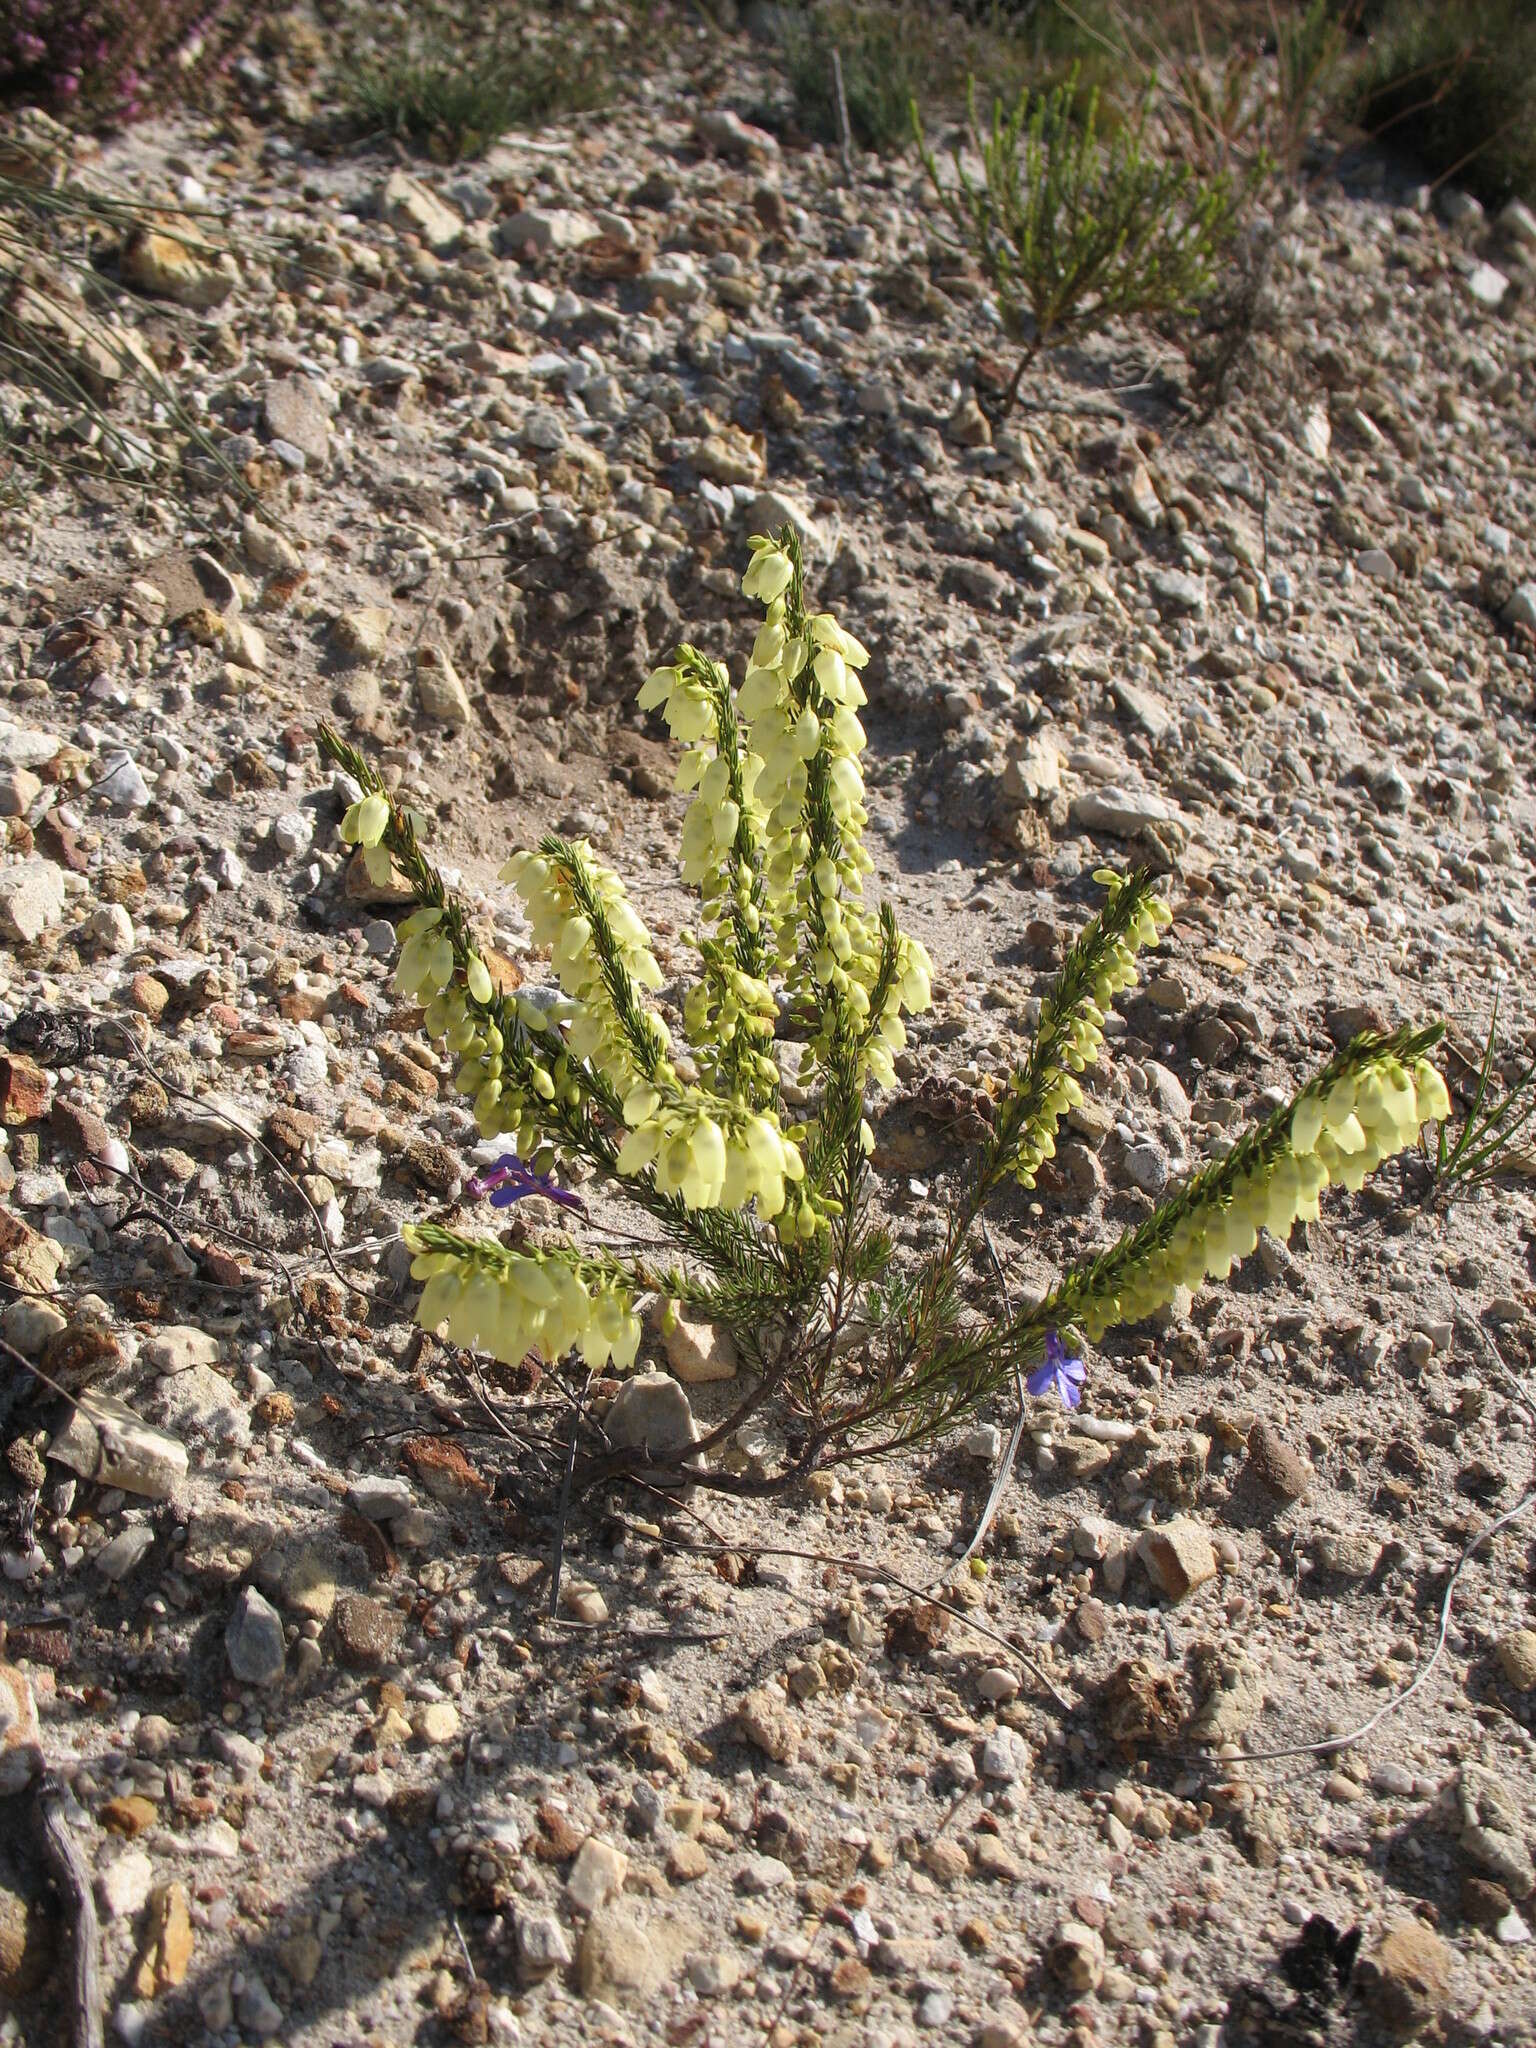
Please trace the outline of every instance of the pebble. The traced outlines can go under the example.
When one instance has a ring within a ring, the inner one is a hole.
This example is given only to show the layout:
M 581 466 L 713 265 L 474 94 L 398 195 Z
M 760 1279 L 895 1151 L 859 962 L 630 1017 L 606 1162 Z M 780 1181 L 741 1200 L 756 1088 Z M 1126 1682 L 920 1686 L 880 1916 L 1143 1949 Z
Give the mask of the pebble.
M 1217 1575 L 1217 1562 L 1209 1533 L 1197 1523 L 1182 1517 L 1156 1529 L 1145 1531 L 1138 1545 L 1138 1552 L 1158 1592 L 1175 1604 Z
M 225 1631 L 225 1648 L 231 1671 L 239 1682 L 263 1688 L 276 1684 L 285 1673 L 286 1653 L 281 1618 L 257 1590 L 247 1586 L 239 1595 Z
M 53 862 L 39 859 L 26 861 L 15 867 L 0 870 L 0 932 L 24 944 L 33 943 L 62 920 L 65 904 L 63 871 Z
M 771 1855 L 760 1855 L 748 1859 L 738 1871 L 736 1881 L 738 1890 L 749 1895 L 760 1895 L 789 1887 L 793 1882 L 793 1873 L 785 1862 Z
M 728 1950 L 692 1957 L 687 1964 L 688 1977 L 695 1991 L 703 1998 L 719 1998 L 734 1990 L 741 1980 L 742 1970 L 740 1960 Z
M 1498 1640 L 1495 1653 L 1502 1676 L 1509 1685 L 1521 1692 L 1536 1691 L 1536 1630 L 1522 1628 L 1507 1633 Z
M 1204 612 L 1208 601 L 1206 587 L 1202 580 L 1180 571 L 1164 569 L 1155 571 L 1149 579 L 1149 588 L 1154 599 L 1162 608 L 1175 614 L 1184 613 L 1197 615 Z
M 1247 1468 L 1264 1489 L 1285 1503 L 1304 1499 L 1312 1480 L 1310 1467 L 1271 1424 L 1261 1421 L 1253 1426 L 1247 1441 Z
M 585 1841 L 578 1852 L 567 1879 L 566 1893 L 571 1905 L 586 1913 L 592 1913 L 622 1891 L 629 1860 L 622 1852 L 598 1837 L 592 1836 Z
M 114 1583 L 126 1578 L 143 1560 L 154 1544 L 154 1531 L 145 1525 L 131 1525 L 109 1540 L 94 1556 L 94 1566 L 103 1577 Z
M 141 1849 L 128 1845 L 99 1870 L 95 1882 L 96 1897 L 107 1919 L 126 1920 L 134 1919 L 147 1903 L 154 1881 L 154 1869 L 150 1857 Z
M 1011 1728 L 1001 1727 L 989 1734 L 983 1744 L 978 1765 L 983 1777 L 1002 1784 L 1013 1784 L 1029 1772 L 1031 1759 L 1028 1746 L 1020 1735 Z
M 292 810 L 275 817 L 272 826 L 272 838 L 280 853 L 289 858 L 296 858 L 308 853 L 315 836 L 315 815 L 307 810 Z
M 685 1386 L 707 1384 L 734 1379 L 737 1371 L 736 1347 L 729 1331 L 721 1324 L 694 1322 L 678 1314 L 665 1332 L 664 1342 L 668 1366 L 674 1378 Z
M 1490 310 L 1497 310 L 1502 304 L 1510 284 L 1509 276 L 1495 266 L 1484 262 L 1478 262 L 1469 271 L 1465 279 L 1467 293 L 1477 304 Z
M 683 1459 L 700 1436 L 683 1386 L 669 1374 L 654 1370 L 633 1374 L 624 1383 L 608 1412 L 605 1426 L 613 1448 L 643 1450 L 654 1463 L 667 1464 Z
M 412 1718 L 412 1731 L 428 1747 L 442 1747 L 450 1744 L 457 1738 L 461 1724 L 458 1709 L 449 1701 L 431 1702 L 417 1711 Z
M 343 1592 L 336 1600 L 332 1616 L 339 1654 L 344 1662 L 361 1669 L 377 1669 L 392 1661 L 398 1650 L 403 1624 L 401 1613 L 370 1596 L 354 1592 Z
M 388 1523 L 409 1513 L 415 1506 L 415 1496 L 409 1482 L 402 1478 L 383 1475 L 363 1475 L 350 1482 L 347 1496 L 349 1503 L 358 1514 L 375 1522 Z
M 1373 1767 L 1370 1778 L 1371 1788 L 1384 1796 L 1405 1798 L 1412 1796 L 1415 1788 L 1414 1774 L 1402 1766 L 1388 1761 Z
M 537 1979 L 568 1966 L 574 1959 L 569 1939 L 562 1924 L 555 1915 L 547 1911 L 529 1909 L 518 1911 L 515 1921 L 516 1938 L 519 1962 L 525 1977 Z
M 261 1977 L 248 1970 L 235 1996 L 235 2013 L 241 2027 L 259 2039 L 269 2039 L 280 2033 L 286 2024 L 286 2015 L 271 1995 Z
M 103 757 L 102 770 L 96 784 L 96 793 L 114 806 L 126 810 L 139 810 L 149 806 L 151 793 L 143 775 L 129 753 L 123 749 L 112 749 Z

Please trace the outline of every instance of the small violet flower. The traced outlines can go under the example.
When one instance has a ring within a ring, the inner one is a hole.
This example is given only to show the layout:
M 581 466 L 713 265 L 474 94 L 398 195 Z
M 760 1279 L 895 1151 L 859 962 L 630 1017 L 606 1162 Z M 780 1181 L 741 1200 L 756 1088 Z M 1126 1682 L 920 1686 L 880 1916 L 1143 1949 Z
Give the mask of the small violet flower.
M 484 1173 L 473 1176 L 465 1184 L 465 1192 L 472 1197 L 489 1196 L 493 1207 L 506 1208 L 529 1195 L 543 1196 L 564 1207 L 585 1215 L 585 1206 L 577 1195 L 558 1186 L 551 1175 L 539 1174 L 511 1155 L 505 1155 Z
M 1055 1390 L 1065 1408 L 1076 1409 L 1080 1403 L 1086 1368 L 1081 1359 L 1069 1356 L 1057 1331 L 1047 1333 L 1044 1362 L 1026 1379 L 1027 1389 L 1031 1396 L 1042 1397 Z

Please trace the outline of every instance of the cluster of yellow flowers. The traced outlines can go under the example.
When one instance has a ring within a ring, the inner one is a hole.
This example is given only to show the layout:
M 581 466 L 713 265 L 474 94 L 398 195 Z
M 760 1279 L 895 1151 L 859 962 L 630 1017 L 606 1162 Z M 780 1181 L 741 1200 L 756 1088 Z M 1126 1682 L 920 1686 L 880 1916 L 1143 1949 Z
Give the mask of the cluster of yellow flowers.
M 745 749 L 725 664 L 709 660 L 685 643 L 674 665 L 653 672 L 639 694 L 642 709 L 663 708 L 672 735 L 690 743 L 677 771 L 676 789 L 695 792 L 681 832 L 681 871 L 684 881 L 699 888 L 703 917 L 716 923 L 716 934 L 697 941 L 703 972 L 687 993 L 683 1008 L 689 1041 L 711 1082 L 760 1106 L 771 1102 L 781 1080 L 771 1050 L 776 1021 L 775 997 L 765 977 L 764 894 L 760 871 L 764 820 L 755 796 L 761 758 Z
M 541 1111 L 556 1101 L 580 1102 L 580 1081 L 569 1057 L 540 1058 L 530 1034 L 549 1031 L 549 1013 L 519 995 L 512 1001 L 514 1044 L 509 1046 L 501 1026 L 489 1011 L 494 991 L 489 969 L 479 954 L 467 946 L 460 964 L 442 908 L 428 904 L 405 919 L 399 928 L 401 948 L 395 979 L 396 990 L 424 1004 L 426 1032 L 460 1058 L 455 1086 L 473 1099 L 476 1121 L 484 1138 L 512 1135 L 522 1156 L 530 1156 L 540 1141 Z
M 1331 1182 L 1355 1191 L 1380 1162 L 1411 1147 L 1423 1122 L 1443 1120 L 1451 1109 L 1445 1081 L 1428 1060 L 1420 1058 L 1409 1068 L 1388 1052 L 1329 1084 L 1305 1090 L 1293 1109 L 1287 1143 L 1277 1154 L 1243 1172 L 1235 1185 L 1193 1205 L 1175 1224 L 1165 1243 L 1089 1298 L 1074 1316 L 1092 1342 L 1113 1324 L 1138 1321 L 1169 1301 L 1178 1286 L 1198 1287 L 1206 1278 L 1226 1279 L 1234 1264 L 1254 1251 L 1261 1228 L 1284 1241 L 1296 1221 L 1317 1219 L 1321 1194 Z
M 635 1362 L 641 1326 L 615 1277 L 599 1267 L 562 1252 L 512 1251 L 492 1240 L 461 1238 L 442 1230 L 407 1227 L 403 1236 L 414 1253 L 412 1276 L 426 1283 L 417 1310 L 417 1322 L 431 1331 L 446 1322 L 451 1342 L 486 1352 L 506 1364 L 517 1364 L 531 1351 L 552 1364 L 574 1349 L 592 1369 L 625 1369 Z
M 514 998 L 510 1012 L 491 1013 L 494 986 L 485 960 L 468 944 L 460 957 L 445 908 L 429 902 L 407 917 L 397 929 L 401 947 L 395 978 L 396 991 L 423 1004 L 426 1032 L 460 1058 L 455 1085 L 474 1100 L 474 1113 L 483 1137 L 511 1135 L 521 1154 L 530 1157 L 542 1139 L 541 1111 L 558 1100 L 574 1104 L 581 1100 L 580 1072 L 569 1055 L 542 1056 L 532 1034 L 547 1034 L 556 1019 L 523 997 Z M 348 807 L 340 828 L 343 840 L 363 847 L 370 874 L 381 883 L 389 878 L 391 855 L 384 841 L 391 818 L 390 802 L 375 790 Z M 509 1045 L 497 1015 L 511 1024 L 515 1042 Z
M 1126 931 L 1106 946 L 1089 994 L 1082 995 L 1068 1016 L 1055 1017 L 1048 1002 L 1042 1008 L 1036 1039 L 1041 1064 L 1029 1063 L 1014 1084 L 1038 1095 L 1035 1106 L 1018 1135 L 1014 1172 L 1021 1185 L 1032 1188 L 1041 1163 L 1054 1155 L 1056 1134 L 1062 1116 L 1084 1099 L 1077 1075 L 1094 1064 L 1103 1041 L 1104 1018 L 1116 996 L 1137 982 L 1136 952 L 1157 942 L 1161 931 L 1172 922 L 1172 909 L 1159 897 L 1148 895 L 1140 903 Z M 1105 868 L 1094 875 L 1109 893 L 1097 924 L 1110 918 L 1130 879 Z
M 771 1113 L 682 1081 L 669 1057 L 670 1037 L 662 1020 L 639 1004 L 635 991 L 658 988 L 663 980 L 644 926 L 628 902 L 619 878 L 580 842 L 558 853 L 517 854 L 502 871 L 527 902 L 536 943 L 551 945 L 554 968 L 570 1004 L 563 1021 L 570 1054 L 600 1070 L 620 1099 L 627 1133 L 616 1160 L 620 1175 L 634 1176 L 651 1167 L 660 1193 L 679 1196 L 688 1208 L 740 1208 L 755 1198 L 759 1217 L 770 1221 L 784 1210 L 786 1184 L 803 1178 L 803 1161 Z
M 806 615 L 799 607 L 795 565 L 782 546 L 755 535 L 743 592 L 764 603 L 766 610 L 735 705 L 742 719 L 750 721 L 760 766 L 753 791 L 764 818 L 763 876 L 777 962 L 793 996 L 804 998 L 821 1025 L 810 1041 L 813 1055 L 828 1055 L 832 996 L 858 1038 L 857 1072 L 887 1086 L 894 1078 L 890 1061 L 906 1040 L 900 1013 L 924 1010 L 930 1002 L 931 962 L 919 941 L 902 934 L 880 1015 L 869 1015 L 883 965 L 879 922 L 862 907 L 863 881 L 873 864 L 861 840 L 867 817 L 860 760 L 867 740 L 857 712 L 868 700 L 858 673 L 868 664 L 869 651 L 828 613 Z
M 391 860 L 388 850 L 381 844 L 390 819 L 390 806 L 387 798 L 377 791 L 362 796 L 348 808 L 342 820 L 341 835 L 346 843 L 361 845 L 366 869 L 376 887 L 387 887 L 391 878 Z

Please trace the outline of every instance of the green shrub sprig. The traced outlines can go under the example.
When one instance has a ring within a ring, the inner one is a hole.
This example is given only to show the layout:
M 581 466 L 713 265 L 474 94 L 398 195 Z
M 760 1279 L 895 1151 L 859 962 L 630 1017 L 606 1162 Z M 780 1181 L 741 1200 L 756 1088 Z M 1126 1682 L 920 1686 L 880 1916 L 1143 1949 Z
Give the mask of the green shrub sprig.
M 953 152 L 953 179 L 943 177 L 914 102 L 911 109 L 913 129 L 928 177 L 967 252 L 979 263 L 996 293 L 1005 329 L 1024 348 L 999 413 L 1009 413 L 1029 368 L 1043 351 L 1084 338 L 1120 317 L 1187 312 L 1212 288 L 1223 246 L 1231 236 L 1253 184 L 1222 172 L 1203 177 L 1186 164 L 1157 157 L 1148 143 L 1149 100 L 1136 120 L 1117 125 L 1107 143 L 1100 138 L 1096 92 L 1079 114 L 1076 75 L 1044 93 L 1022 92 L 1010 111 L 996 98 L 989 130 L 978 124 L 974 84 L 970 96 L 969 139 L 984 168 L 980 183 L 968 171 L 959 146 Z

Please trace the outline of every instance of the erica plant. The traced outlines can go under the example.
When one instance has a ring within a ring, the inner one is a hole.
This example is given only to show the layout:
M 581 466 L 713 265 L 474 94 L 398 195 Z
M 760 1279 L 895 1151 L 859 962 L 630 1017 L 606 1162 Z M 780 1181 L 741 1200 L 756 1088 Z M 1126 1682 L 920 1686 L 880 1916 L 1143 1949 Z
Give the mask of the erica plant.
M 261 9 L 253 0 L 9 0 L 0 11 L 0 103 L 40 102 L 56 112 L 76 112 L 83 118 L 127 121 L 184 92 L 192 80 L 229 55 Z
M 1089 1374 L 1082 1352 L 1113 1326 L 1145 1319 L 1183 1287 L 1226 1277 L 1266 1228 L 1283 1239 L 1338 1183 L 1349 1189 L 1449 1110 L 1445 1086 L 1427 1057 L 1439 1027 L 1358 1038 L 1295 1096 L 1111 1245 L 1084 1253 L 1035 1306 L 991 1319 L 963 1305 L 960 1279 L 989 1205 L 1010 1186 L 1031 1187 L 1101 1050 L 1106 1012 L 1171 917 L 1147 873 L 1100 872 L 1105 901 L 1071 948 L 1045 1000 L 1028 1054 L 1001 1082 L 988 1138 L 954 1179 L 939 1246 L 925 1258 L 899 1253 L 873 1213 L 867 1096 L 891 1085 L 907 1018 L 930 1004 L 930 960 L 887 905 L 870 906 L 862 772 L 865 649 L 828 614 L 808 610 L 797 536 L 756 537 L 743 588 L 765 611 L 741 679 L 688 645 L 641 692 L 684 747 L 677 787 L 693 793 L 681 837 L 681 875 L 697 899 L 680 1046 L 652 999 L 664 981 L 649 935 L 617 876 L 583 843 L 551 834 L 506 864 L 560 987 L 539 1001 L 495 983 L 464 909 L 421 850 L 419 819 L 400 806 L 368 763 L 326 726 L 319 745 L 355 786 L 341 829 L 379 879 L 404 876 L 421 906 L 403 922 L 398 988 L 422 1004 L 424 1031 L 451 1051 L 481 1132 L 506 1152 L 468 1191 L 502 1209 L 534 1193 L 555 1199 L 560 1229 L 490 1235 L 449 1219 L 410 1226 L 422 1324 L 499 1359 L 627 1370 L 639 1355 L 641 1299 L 650 1294 L 727 1325 L 754 1372 L 731 1417 L 688 1458 L 689 1478 L 763 1491 L 824 1464 L 928 1439 L 1026 1377 L 1030 1394 L 1078 1406 Z M 772 1407 L 788 1445 L 776 1469 L 754 1482 L 706 1469 L 705 1453 L 758 1408 Z M 588 1457 L 587 1476 L 628 1468 L 674 1484 L 682 1472 L 629 1452 Z M 618 1203 L 599 1214 L 560 1182 L 575 1161 Z M 784 1090 L 783 1046 L 799 1049 L 795 1089 Z M 657 1253 L 632 1252 L 641 1224 Z

